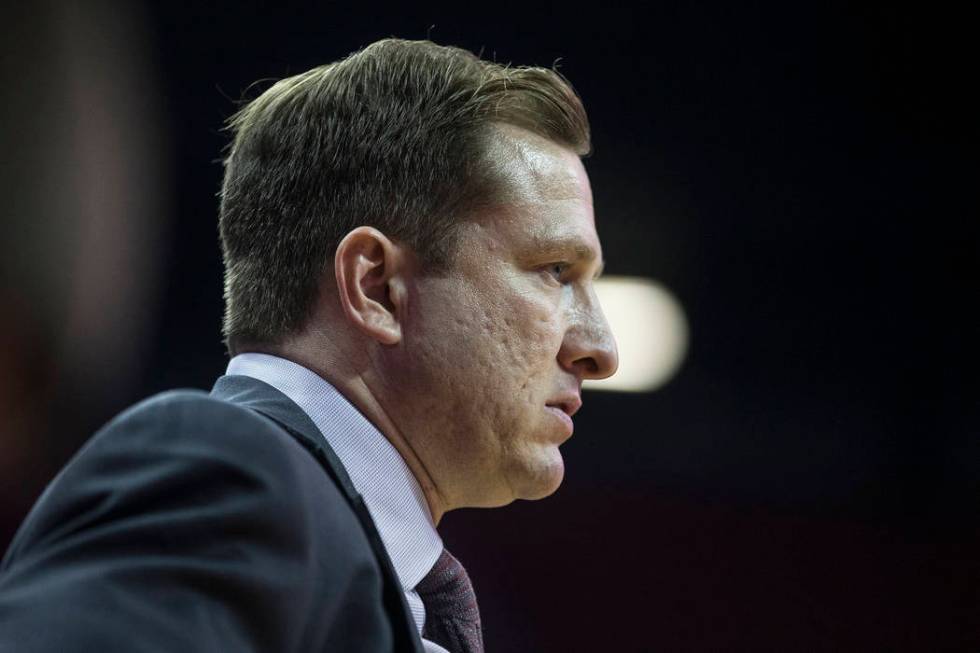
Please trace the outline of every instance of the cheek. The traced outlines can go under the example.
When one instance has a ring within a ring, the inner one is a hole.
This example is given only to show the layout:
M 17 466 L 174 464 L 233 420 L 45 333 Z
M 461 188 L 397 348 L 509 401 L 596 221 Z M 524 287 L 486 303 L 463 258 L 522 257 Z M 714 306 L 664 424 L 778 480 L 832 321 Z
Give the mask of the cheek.
M 483 286 L 447 283 L 441 288 L 428 288 L 412 326 L 414 336 L 409 344 L 418 365 L 432 374 L 431 382 L 446 392 L 462 396 L 480 395 L 482 405 L 509 404 L 525 399 L 532 402 L 540 398 L 532 395 L 551 389 L 538 390 L 544 381 L 550 381 L 561 342 L 560 309 L 551 298 L 533 289 L 522 289 L 511 278 Z
M 481 300 L 481 294 L 469 284 L 447 280 L 441 280 L 431 284 L 415 298 L 417 308 L 406 326 L 406 352 L 411 360 L 410 373 L 427 376 L 432 383 L 444 392 L 466 394 L 468 389 L 474 389 L 492 378 L 486 371 L 493 368 L 505 349 L 501 336 L 496 307 Z
M 522 387 L 532 382 L 540 376 L 551 372 L 559 350 L 561 338 L 554 307 L 539 299 L 517 294 L 512 296 L 511 301 L 496 307 L 496 314 L 492 317 L 495 327 L 490 334 L 496 350 L 495 354 L 508 376 L 522 380 Z

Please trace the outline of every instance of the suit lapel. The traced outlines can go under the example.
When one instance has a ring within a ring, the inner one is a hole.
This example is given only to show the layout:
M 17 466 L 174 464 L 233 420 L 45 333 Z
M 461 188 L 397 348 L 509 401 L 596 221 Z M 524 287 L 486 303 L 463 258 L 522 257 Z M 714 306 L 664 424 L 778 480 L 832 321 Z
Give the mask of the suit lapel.
M 383 601 L 395 625 L 396 650 L 409 650 L 419 653 L 423 651 L 413 618 L 410 614 L 397 574 L 363 499 L 356 490 L 346 470 L 326 439 L 306 413 L 284 394 L 262 381 L 247 376 L 227 375 L 219 378 L 212 390 L 212 396 L 251 409 L 276 423 L 307 449 L 339 487 L 360 521 L 384 575 Z

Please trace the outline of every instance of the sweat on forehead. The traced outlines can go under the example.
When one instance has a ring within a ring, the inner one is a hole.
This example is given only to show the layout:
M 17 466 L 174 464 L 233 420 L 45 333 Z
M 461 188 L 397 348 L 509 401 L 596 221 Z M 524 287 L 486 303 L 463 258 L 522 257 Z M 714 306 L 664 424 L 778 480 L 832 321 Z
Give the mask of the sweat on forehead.
M 493 204 L 534 202 L 539 199 L 546 186 L 552 196 L 555 192 L 567 195 L 568 199 L 585 199 L 590 205 L 592 201 L 591 191 L 584 168 L 578 155 L 571 149 L 529 130 L 509 124 L 496 124 L 490 129 L 486 140 L 485 159 L 489 174 L 495 178 L 497 191 L 488 203 Z

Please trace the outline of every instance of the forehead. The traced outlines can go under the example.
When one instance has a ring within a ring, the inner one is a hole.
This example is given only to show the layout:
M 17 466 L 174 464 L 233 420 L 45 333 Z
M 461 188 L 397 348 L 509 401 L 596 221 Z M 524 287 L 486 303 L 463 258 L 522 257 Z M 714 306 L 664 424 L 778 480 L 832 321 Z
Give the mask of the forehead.
M 591 249 L 595 259 L 601 257 L 600 248 L 594 222 L 592 193 L 587 174 L 579 157 L 572 151 L 525 129 L 508 125 L 497 126 L 487 151 L 491 165 L 501 183 L 501 195 L 483 223 L 495 231 L 522 239 L 528 245 L 544 248 L 558 241 L 565 243 L 577 242 L 578 248 Z
M 492 129 L 487 148 L 487 155 L 492 169 L 505 182 L 507 198 L 510 202 L 532 202 L 544 199 L 565 199 L 582 201 L 592 207 L 592 194 L 587 174 L 579 157 L 571 150 L 526 129 L 511 125 L 501 124 Z

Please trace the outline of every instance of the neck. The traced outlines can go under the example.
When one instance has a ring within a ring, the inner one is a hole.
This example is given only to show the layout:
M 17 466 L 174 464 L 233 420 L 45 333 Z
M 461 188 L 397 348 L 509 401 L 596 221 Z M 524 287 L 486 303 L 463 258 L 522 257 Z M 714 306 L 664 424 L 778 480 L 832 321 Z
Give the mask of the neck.
M 288 359 L 309 369 L 330 383 L 368 419 L 389 441 L 403 459 L 421 487 L 434 523 L 438 525 L 449 506 L 445 496 L 441 493 L 428 469 L 409 438 L 403 434 L 384 406 L 383 393 L 374 390 L 363 374 L 350 371 L 355 367 L 342 358 L 326 355 L 307 356 L 297 348 L 286 346 L 268 352 Z
M 357 376 L 349 379 L 335 380 L 328 379 L 350 401 L 381 431 L 402 457 L 415 477 L 423 492 L 434 523 L 438 525 L 443 515 L 448 510 L 446 499 L 439 490 L 431 474 L 410 440 L 401 431 L 390 417 L 378 395 L 373 392 L 363 377 Z

